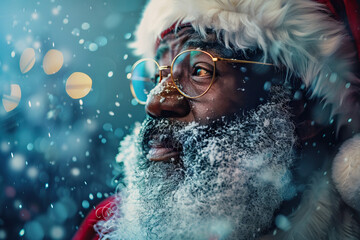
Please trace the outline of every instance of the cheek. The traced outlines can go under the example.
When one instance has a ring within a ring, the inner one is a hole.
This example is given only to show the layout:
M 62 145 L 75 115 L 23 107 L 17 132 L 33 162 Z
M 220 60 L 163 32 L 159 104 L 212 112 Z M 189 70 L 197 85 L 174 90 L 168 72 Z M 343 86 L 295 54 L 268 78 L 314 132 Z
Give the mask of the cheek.
M 256 108 L 260 104 L 266 101 L 268 97 L 268 91 L 264 91 L 264 84 L 270 79 L 269 75 L 263 74 L 249 70 L 243 67 L 240 67 L 240 71 L 230 71 L 222 80 L 217 82 L 217 88 L 220 89 L 223 94 L 223 104 L 228 106 L 228 108 L 233 108 L 234 111 L 239 110 L 243 110 L 247 111 Z
M 223 116 L 250 110 L 256 107 L 267 99 L 267 93 L 264 89 L 264 84 L 267 78 L 245 72 L 233 71 L 228 71 L 228 73 L 216 79 L 216 80 L 208 92 L 199 99 L 191 100 L 192 111 L 196 121 L 204 122 L 205 123 Z
M 216 81 L 207 93 L 199 99 L 191 100 L 192 111 L 196 121 L 204 123 L 217 119 L 224 116 L 239 112 L 246 108 L 247 100 L 246 101 L 247 95 L 241 88 L 241 84 L 236 84 L 232 81 L 228 85 Z
M 243 66 L 238 66 L 237 68 L 229 67 L 229 65 L 219 66 L 222 71 L 216 79 L 208 92 L 203 96 L 198 99 L 191 100 L 192 112 L 195 121 L 205 123 L 218 118 L 235 113 L 241 113 L 255 108 L 260 104 L 267 101 L 268 95 L 268 91 L 264 90 L 264 86 L 265 82 L 270 81 L 272 77 L 272 72 L 267 68 L 255 69 L 253 65 L 246 68 Z

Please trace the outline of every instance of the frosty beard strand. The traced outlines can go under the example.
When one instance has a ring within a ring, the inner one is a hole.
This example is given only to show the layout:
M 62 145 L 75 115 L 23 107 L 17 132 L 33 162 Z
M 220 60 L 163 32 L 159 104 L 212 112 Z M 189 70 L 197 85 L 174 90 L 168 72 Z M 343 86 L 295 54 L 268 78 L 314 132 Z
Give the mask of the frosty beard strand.
M 246 117 L 224 118 L 206 126 L 191 123 L 186 125 L 163 120 L 145 120 L 139 139 L 134 134 L 123 141 L 120 153 L 125 169 L 127 187 L 119 192 L 121 199 L 118 210 L 108 221 L 99 223 L 97 229 L 104 239 L 207 239 L 211 238 L 248 239 L 257 237 L 270 227 L 274 212 L 280 205 L 283 200 L 283 194 L 291 183 L 290 169 L 293 162 L 294 127 L 290 120 L 290 115 L 282 102 L 275 103 L 269 102 L 246 114 Z M 146 142 L 153 133 L 167 137 L 182 146 L 182 164 L 152 162 L 146 159 Z M 138 148 L 137 154 L 126 154 Z M 140 144 L 136 147 L 133 139 L 137 139 Z

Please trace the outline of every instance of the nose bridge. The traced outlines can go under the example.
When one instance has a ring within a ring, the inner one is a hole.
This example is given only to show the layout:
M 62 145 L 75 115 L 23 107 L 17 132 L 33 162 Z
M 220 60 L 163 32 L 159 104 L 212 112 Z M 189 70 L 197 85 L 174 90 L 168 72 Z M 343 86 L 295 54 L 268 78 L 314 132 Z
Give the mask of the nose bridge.
M 170 66 L 165 65 L 163 66 L 159 66 L 159 70 L 162 70 L 169 69 L 172 67 Z
M 157 92 L 159 96 L 160 94 L 162 98 L 166 97 L 170 97 L 174 95 L 180 94 L 177 90 L 171 76 L 170 67 L 171 66 L 160 66 L 159 69 L 161 77 L 156 87 L 159 87 L 159 90 Z
M 159 70 L 161 78 L 160 79 L 159 83 L 162 82 L 163 79 L 171 76 L 168 75 L 171 74 L 171 70 L 170 72 L 171 66 L 165 65 L 162 66 L 159 66 Z
M 175 86 L 171 78 L 170 73 L 171 66 L 159 66 L 159 70 L 162 77 L 161 78 L 157 86 L 155 91 L 150 94 L 147 102 L 145 107 L 147 114 L 153 117 L 158 118 L 179 118 L 184 117 L 190 113 L 190 107 L 187 99 L 182 96 Z

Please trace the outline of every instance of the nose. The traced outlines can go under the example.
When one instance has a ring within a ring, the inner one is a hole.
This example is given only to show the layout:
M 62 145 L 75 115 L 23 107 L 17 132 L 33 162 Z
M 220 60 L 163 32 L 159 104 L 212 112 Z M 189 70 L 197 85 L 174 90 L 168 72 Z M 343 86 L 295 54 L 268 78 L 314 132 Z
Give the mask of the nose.
M 170 74 L 163 77 L 161 81 L 152 91 L 149 95 L 145 108 L 147 114 L 154 118 L 180 118 L 184 117 L 188 115 L 190 111 L 190 106 L 188 100 L 182 95 L 180 93 L 176 88 L 171 78 Z

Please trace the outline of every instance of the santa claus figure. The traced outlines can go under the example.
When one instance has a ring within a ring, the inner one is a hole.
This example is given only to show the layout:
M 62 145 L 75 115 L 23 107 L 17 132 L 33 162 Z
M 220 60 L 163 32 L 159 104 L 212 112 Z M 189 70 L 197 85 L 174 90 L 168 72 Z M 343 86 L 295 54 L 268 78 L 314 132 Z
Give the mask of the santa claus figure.
M 324 239 L 360 239 L 360 81 L 358 73 L 359 25 L 359 4 L 354 1 L 266 0 L 151 0 L 147 5 L 135 34 L 136 40 L 131 46 L 141 58 L 133 66 L 130 78 L 132 93 L 139 103 L 144 104 L 147 117 L 141 126 L 135 126 L 133 132 L 122 141 L 117 159 L 123 166 L 125 176 L 115 195 L 93 210 L 80 227 L 74 239 L 289 239 L 319 240 Z

